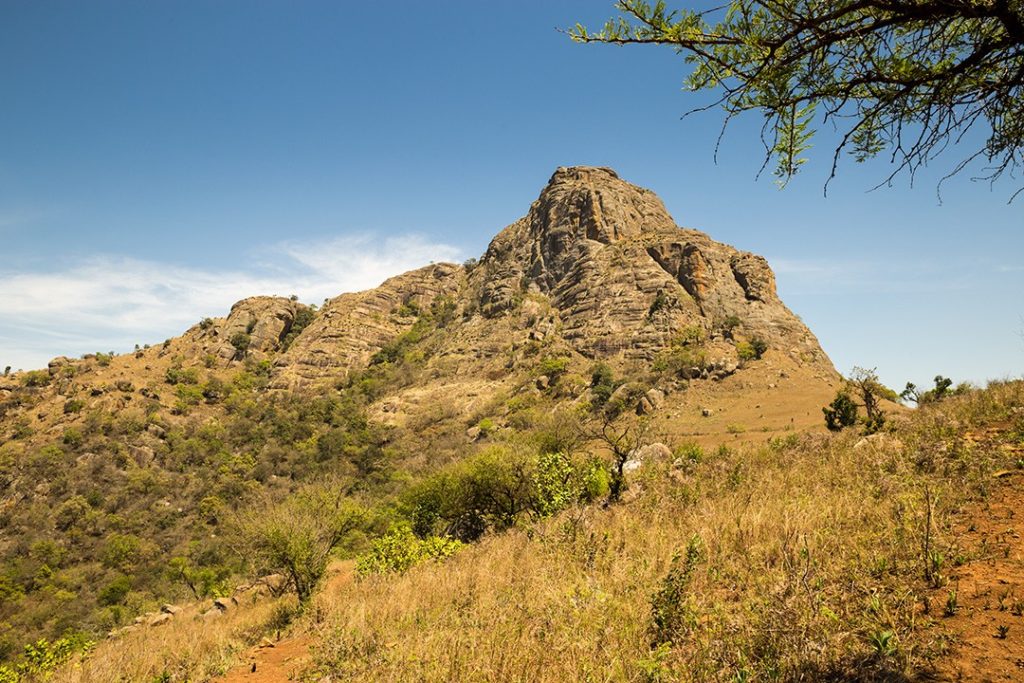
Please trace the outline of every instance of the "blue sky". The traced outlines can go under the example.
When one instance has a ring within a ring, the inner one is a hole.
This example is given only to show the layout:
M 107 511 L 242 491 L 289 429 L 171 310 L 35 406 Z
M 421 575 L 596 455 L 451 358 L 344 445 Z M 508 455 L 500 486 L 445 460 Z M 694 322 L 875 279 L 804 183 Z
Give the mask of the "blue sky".
M 254 294 L 297 294 L 307 302 L 374 285 L 385 277 L 425 263 L 478 256 L 498 230 L 524 213 L 557 165 L 611 165 L 626 179 L 657 191 L 679 224 L 767 257 L 776 270 L 781 296 L 813 329 L 840 371 L 877 366 L 884 381 L 899 388 L 909 379 L 925 385 L 936 372 L 976 382 L 1024 372 L 1024 230 L 1024 198 L 1008 206 L 1012 183 L 991 188 L 964 175 L 945 184 L 940 205 L 935 183 L 959 158 L 957 149 L 916 180 L 869 192 L 890 170 L 885 158 L 861 165 L 844 163 L 826 198 L 821 193 L 832 151 L 821 139 L 806 170 L 782 192 L 759 169 L 758 119 L 732 126 L 714 164 L 713 149 L 721 119 L 717 112 L 679 119 L 701 100 L 681 90 L 684 66 L 672 50 L 575 45 L 555 29 L 580 21 L 595 25 L 613 14 L 611 0 L 393 3 L 230 1 L 69 2 L 0 0 L 0 350 L 0 366 L 41 367 L 47 358 L 163 341 L 206 315 L 223 315 L 233 301 Z

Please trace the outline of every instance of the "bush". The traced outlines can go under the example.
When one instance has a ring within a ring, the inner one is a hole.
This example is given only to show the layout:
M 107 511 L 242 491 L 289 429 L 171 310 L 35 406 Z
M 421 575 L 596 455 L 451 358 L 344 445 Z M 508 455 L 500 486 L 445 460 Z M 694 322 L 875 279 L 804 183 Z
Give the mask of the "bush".
M 723 334 L 726 338 L 731 339 L 735 329 L 741 325 L 741 321 L 739 317 L 735 315 L 729 315 L 722 321 L 721 328 Z
M 251 344 L 251 338 L 249 334 L 244 332 L 238 332 L 233 334 L 229 341 L 235 350 L 235 358 L 238 359 L 244 358 L 247 354 Z
M 181 384 L 193 385 L 199 383 L 198 370 L 195 368 L 182 368 L 179 364 L 168 368 L 165 374 L 165 381 L 169 384 L 176 385 Z
M 651 625 L 650 630 L 652 647 L 678 642 L 679 637 L 697 625 L 691 598 L 688 594 L 689 586 L 697 566 L 705 557 L 699 537 L 693 537 L 688 544 L 684 555 L 677 554 L 673 557 L 668 574 L 662 580 L 659 588 L 651 599 Z
M 659 289 L 649 308 L 647 315 L 648 319 L 652 319 L 656 313 L 673 305 L 673 300 L 661 289 Z
M 425 539 L 419 539 L 408 525 L 400 525 L 393 528 L 386 534 L 375 541 L 370 551 L 357 559 L 356 570 L 359 575 L 364 576 L 372 574 L 401 573 L 416 565 L 429 560 L 442 560 L 458 552 L 465 545 L 457 539 L 440 536 L 432 536 Z
M 838 392 L 830 405 L 826 407 L 822 408 L 827 428 L 831 431 L 840 431 L 844 428 L 856 424 L 858 408 L 850 396 L 849 392 L 845 388 Z
M 755 337 L 748 342 L 742 341 L 736 344 L 737 355 L 741 361 L 760 360 L 768 348 L 768 344 L 763 339 Z
M 466 542 L 474 541 L 488 531 L 500 531 L 513 527 L 525 514 L 535 519 L 548 516 L 576 502 L 592 500 L 608 491 L 607 476 L 598 460 L 574 462 L 564 453 L 534 453 L 502 446 L 492 446 L 476 456 L 449 466 L 410 489 L 406 496 L 405 507 L 414 532 L 421 537 L 436 535 L 450 536 Z
M 63 411 L 66 414 L 70 414 L 79 413 L 84 406 L 84 401 L 80 399 L 71 399 L 64 402 Z
M 301 306 L 296 311 L 291 327 L 281 343 L 281 350 L 284 351 L 288 349 L 294 341 L 308 325 L 312 323 L 316 316 L 316 309 L 305 306 Z
M 478 422 L 477 427 L 480 431 L 481 436 L 488 436 L 494 433 L 497 427 L 492 418 L 483 418 Z
M 20 379 L 24 387 L 44 387 L 50 384 L 51 378 L 48 371 L 44 370 L 36 370 L 25 372 Z
M 265 499 L 260 504 L 251 506 L 233 520 L 234 534 L 239 541 L 244 557 L 259 574 L 282 573 L 288 576 L 301 605 L 306 605 L 325 572 L 331 553 L 362 525 L 365 512 L 346 498 L 341 488 L 328 485 L 315 485 L 303 489 L 276 505 Z
M 553 357 L 544 359 L 538 366 L 537 371 L 537 375 L 547 376 L 552 384 L 556 383 L 560 377 L 566 373 L 569 367 L 570 359 L 561 355 L 560 357 Z
M 124 604 L 128 594 L 131 590 L 131 580 L 126 576 L 120 575 L 105 586 L 100 592 L 97 599 L 99 604 L 103 606 L 110 606 L 120 604 Z
M 706 353 L 703 347 L 687 343 L 674 344 L 658 356 L 653 363 L 652 367 L 655 372 L 666 373 L 685 379 L 690 379 L 707 367 Z
M 756 356 L 756 353 L 753 347 L 749 342 L 741 341 L 736 346 L 737 355 L 740 361 L 747 361 L 754 360 Z
M 601 408 L 608 400 L 621 383 L 615 380 L 613 371 L 610 366 L 604 363 L 596 363 L 591 370 L 591 381 L 592 403 L 595 408 Z

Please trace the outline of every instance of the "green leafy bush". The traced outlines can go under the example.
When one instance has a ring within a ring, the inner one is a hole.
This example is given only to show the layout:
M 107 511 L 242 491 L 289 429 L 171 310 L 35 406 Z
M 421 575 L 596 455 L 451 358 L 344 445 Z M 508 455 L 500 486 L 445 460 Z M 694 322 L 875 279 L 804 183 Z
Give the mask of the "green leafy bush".
M 838 392 L 829 406 L 823 408 L 823 410 L 826 426 L 830 431 L 839 431 L 846 427 L 856 424 L 858 408 L 847 390 L 843 389 Z
M 229 342 L 235 349 L 235 358 L 238 359 L 244 358 L 247 354 L 251 345 L 251 335 L 245 332 L 237 332 L 230 337 Z
M 675 554 L 672 560 L 669 571 L 662 581 L 660 586 L 651 599 L 651 623 L 650 630 L 652 646 L 676 642 L 681 635 L 696 626 L 696 617 L 690 596 L 688 594 L 689 586 L 697 566 L 706 558 L 701 541 L 697 536 L 690 539 L 684 554 Z
M 607 475 L 598 460 L 575 462 L 563 453 L 538 453 L 502 445 L 494 445 L 475 456 L 447 467 L 411 488 L 406 495 L 405 506 L 413 531 L 422 538 L 437 535 L 450 536 L 466 542 L 475 540 L 488 531 L 500 531 L 512 527 L 525 516 L 536 519 L 549 516 L 575 502 L 592 500 L 608 491 Z
M 49 385 L 51 378 L 48 371 L 44 370 L 34 370 L 23 373 L 21 377 L 21 383 L 26 387 L 43 387 Z
M 547 376 L 552 383 L 556 383 L 560 377 L 568 371 L 570 362 L 569 357 L 560 356 L 546 358 L 537 366 L 537 375 Z
M 596 363 L 591 370 L 591 382 L 592 404 L 595 408 L 599 408 L 605 405 L 611 396 L 621 383 L 615 379 L 613 371 L 611 367 L 604 363 Z
M 281 347 L 282 351 L 287 350 L 307 326 L 312 323 L 316 316 L 316 309 L 312 307 L 302 306 L 297 309 L 289 331 L 281 342 Z
M 767 350 L 769 344 L 760 338 L 756 337 L 748 341 L 741 341 L 736 344 L 737 355 L 741 361 L 759 360 Z
M 374 542 L 369 552 L 357 558 L 356 569 L 358 574 L 364 576 L 372 574 L 401 573 L 416 565 L 429 560 L 442 560 L 458 552 L 464 545 L 460 540 L 444 536 L 433 536 L 423 539 L 416 536 L 409 525 L 398 525 Z
M 105 586 L 101 590 L 97 598 L 100 605 L 109 606 L 124 603 L 128 594 L 131 590 L 131 581 L 127 576 L 121 575 L 111 581 Z
M 191 385 L 198 384 L 199 380 L 198 371 L 196 368 L 184 368 L 179 365 L 175 365 L 167 369 L 165 376 L 165 381 L 169 384 L 175 385 L 180 384 L 184 384 Z
M 363 524 L 364 510 L 347 498 L 340 487 L 329 483 L 308 486 L 277 504 L 265 498 L 260 505 L 241 512 L 232 522 L 231 532 L 238 541 L 246 559 L 258 574 L 281 573 L 287 575 L 301 605 L 306 604 L 325 573 L 331 553 Z

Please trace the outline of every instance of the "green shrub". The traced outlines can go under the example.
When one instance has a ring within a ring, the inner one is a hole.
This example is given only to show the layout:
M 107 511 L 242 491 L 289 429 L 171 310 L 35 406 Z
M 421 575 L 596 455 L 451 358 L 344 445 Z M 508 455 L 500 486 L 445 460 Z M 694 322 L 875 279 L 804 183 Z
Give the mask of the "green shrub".
M 78 413 L 84 408 L 84 401 L 80 399 L 70 399 L 64 402 L 63 411 L 66 414 L 71 414 Z
M 0 682 L 9 681 L 15 682 L 44 679 L 49 678 L 49 674 L 68 660 L 75 652 L 88 651 L 94 644 L 81 634 L 73 634 L 51 642 L 45 639 L 38 640 L 25 646 L 22 656 L 22 660 L 13 670 L 8 667 L 0 667 Z
M 476 424 L 482 436 L 487 436 L 493 434 L 497 427 L 492 418 L 483 418 Z
M 613 371 L 610 366 L 604 363 L 596 363 L 591 370 L 591 381 L 592 403 L 595 408 L 599 408 L 605 405 L 611 396 L 621 383 L 616 381 L 614 375 Z
M 100 605 L 109 606 L 120 604 L 124 604 L 128 594 L 131 590 L 131 581 L 126 575 L 120 575 L 102 588 L 97 598 Z
M 175 385 L 180 384 L 194 385 L 199 382 L 198 370 L 195 368 L 182 368 L 179 364 L 168 368 L 165 374 L 165 381 L 169 384 Z
M 304 306 L 298 307 L 293 320 L 288 332 L 281 343 L 281 351 L 287 350 L 307 326 L 312 323 L 316 316 L 316 312 L 315 308 Z
M 703 343 L 705 339 L 705 333 L 704 329 L 696 325 L 690 325 L 683 328 L 673 341 L 673 345 L 679 346 L 684 345 L 694 345 Z
M 238 359 L 244 358 L 247 354 L 251 345 L 251 335 L 245 332 L 237 332 L 231 336 L 229 343 L 235 348 L 235 358 Z
M 702 346 L 690 344 L 674 344 L 659 355 L 652 364 L 652 368 L 655 372 L 666 373 L 686 379 L 690 379 L 694 374 L 703 371 L 707 366 L 706 352 Z
M 760 338 L 756 337 L 748 341 L 741 341 L 736 344 L 737 355 L 741 361 L 760 360 L 768 347 L 767 342 Z
M 696 617 L 691 598 L 688 594 L 689 586 L 698 565 L 706 558 L 701 541 L 698 537 L 692 537 L 689 542 L 684 554 L 677 553 L 672 560 L 669 571 L 662 581 L 660 587 L 651 598 L 651 622 L 650 631 L 652 647 L 667 643 L 678 643 L 678 638 L 696 625 Z
M 77 449 L 83 442 L 83 437 L 80 431 L 73 427 L 69 427 L 64 432 L 62 436 L 62 442 L 72 449 Z
M 416 565 L 429 560 L 442 560 L 458 552 L 465 545 L 458 540 L 444 536 L 432 536 L 422 540 L 416 536 L 409 525 L 398 525 L 374 542 L 369 552 L 359 557 L 356 564 L 356 572 L 362 576 L 373 574 L 401 573 Z
M 568 357 L 561 356 L 557 357 L 550 357 L 541 361 L 537 368 L 537 374 L 543 376 L 547 376 L 552 384 L 556 383 L 560 377 L 566 373 L 569 368 L 570 360 Z
M 32 370 L 24 373 L 21 377 L 22 384 L 26 387 L 43 387 L 49 385 L 51 380 L 49 372 L 45 370 Z
M 265 497 L 260 503 L 240 512 L 229 526 L 244 557 L 258 573 L 279 573 L 287 575 L 301 606 L 307 603 L 325 573 L 331 553 L 361 527 L 365 515 L 364 510 L 345 497 L 343 489 L 335 484 L 328 483 L 308 486 L 276 505 Z
M 674 450 L 673 455 L 676 459 L 698 463 L 702 462 L 705 458 L 705 454 L 703 449 L 698 443 L 691 441 L 685 442 Z
M 838 392 L 830 405 L 826 407 L 822 408 L 827 428 L 831 431 L 839 431 L 856 423 L 858 408 L 846 389 L 843 389 Z
M 653 318 L 657 312 L 670 307 L 673 303 L 672 299 L 663 290 L 659 289 L 649 308 L 647 315 L 648 319 Z
M 722 322 L 720 327 L 723 333 L 726 337 L 731 339 L 734 331 L 738 327 L 743 323 L 737 315 L 728 315 Z
M 755 359 L 761 359 L 768 348 L 768 345 L 766 341 L 759 337 L 754 337 L 750 342 L 755 354 Z
M 501 445 L 495 445 L 472 457 L 445 468 L 411 488 L 405 496 L 405 508 L 414 532 L 422 538 L 438 534 L 450 536 L 466 542 L 474 541 L 488 531 L 500 531 L 510 528 L 526 515 L 535 519 L 548 516 L 575 502 L 592 500 L 606 492 L 608 481 L 601 462 L 595 459 L 575 462 L 562 452 L 534 453 Z
M 178 410 L 183 410 L 190 406 L 195 406 L 202 402 L 204 398 L 204 394 L 201 387 L 194 385 L 179 384 L 175 386 L 175 394 L 178 400 L 177 404 Z

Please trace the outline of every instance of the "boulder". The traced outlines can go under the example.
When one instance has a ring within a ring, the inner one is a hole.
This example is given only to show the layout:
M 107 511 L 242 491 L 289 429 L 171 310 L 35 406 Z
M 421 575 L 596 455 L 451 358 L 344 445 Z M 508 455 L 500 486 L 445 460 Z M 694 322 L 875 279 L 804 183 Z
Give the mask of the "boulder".
M 165 624 L 170 621 L 174 616 L 170 613 L 160 613 L 152 618 L 148 621 L 148 625 L 151 627 L 159 626 Z
M 641 398 L 637 406 L 637 415 L 648 415 L 652 414 L 658 410 L 664 405 L 665 393 L 658 389 L 650 389 Z
M 672 450 L 666 445 L 660 442 L 656 442 L 641 447 L 635 450 L 630 457 L 643 462 L 658 460 L 670 460 L 672 457 Z
M 73 364 L 73 360 L 64 356 L 58 356 L 49 361 L 47 369 L 50 376 L 54 376 L 58 374 L 63 367 Z
M 237 606 L 237 599 L 221 597 L 214 600 L 214 607 L 223 612 Z

